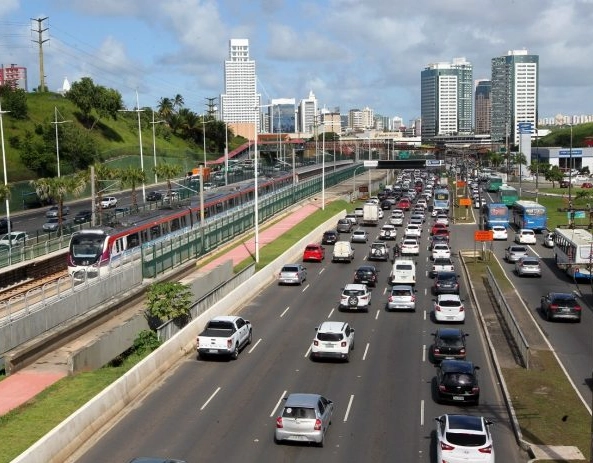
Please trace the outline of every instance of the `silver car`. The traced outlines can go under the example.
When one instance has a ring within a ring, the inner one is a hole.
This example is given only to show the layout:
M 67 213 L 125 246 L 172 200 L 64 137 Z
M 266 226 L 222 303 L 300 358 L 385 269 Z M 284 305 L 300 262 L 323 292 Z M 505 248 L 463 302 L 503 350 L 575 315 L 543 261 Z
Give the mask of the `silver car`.
M 351 236 L 351 242 L 367 243 L 368 239 L 368 234 L 366 230 L 360 229 L 354 230 Z
M 54 218 L 59 216 L 60 209 L 59 206 L 51 206 L 45 214 L 46 218 Z M 67 206 L 63 206 L 61 211 L 61 215 L 64 216 L 69 214 L 69 207 Z
M 287 264 L 282 267 L 278 276 L 278 282 L 280 285 L 285 284 L 294 284 L 301 285 L 306 280 L 307 276 L 306 268 L 300 264 Z
M 539 259 L 537 257 L 525 256 L 515 262 L 515 271 L 518 276 L 534 276 L 541 277 L 541 268 Z
M 521 245 L 511 245 L 505 249 L 505 260 L 508 262 L 517 262 L 520 258 L 528 255 L 528 251 L 526 247 Z
M 387 310 L 408 310 L 415 311 L 416 304 L 415 303 L 415 291 L 413 287 L 409 285 L 396 285 L 391 288 L 391 291 L 386 306 Z
M 286 399 L 280 415 L 276 419 L 276 425 L 274 439 L 277 444 L 283 441 L 314 443 L 323 448 L 325 438 L 325 434 L 331 422 L 334 406 L 332 401 L 318 394 L 302 393 L 292 393 Z

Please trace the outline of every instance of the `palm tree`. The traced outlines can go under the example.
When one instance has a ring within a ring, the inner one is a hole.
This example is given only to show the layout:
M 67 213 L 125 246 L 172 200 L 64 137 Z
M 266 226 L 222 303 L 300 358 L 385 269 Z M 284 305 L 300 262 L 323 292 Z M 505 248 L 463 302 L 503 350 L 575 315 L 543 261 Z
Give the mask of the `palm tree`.
M 173 105 L 173 109 L 179 111 L 184 105 L 184 99 L 181 94 L 176 94 L 174 98 L 172 103 Z
M 154 173 L 156 173 L 158 177 L 167 179 L 168 198 L 171 198 L 171 179 L 181 174 L 183 168 L 179 165 L 161 163 L 153 168 Z
M 128 166 L 128 167 L 119 171 L 119 178 L 123 187 L 128 186 L 131 188 L 131 195 L 133 210 L 136 211 L 138 210 L 137 199 L 137 193 L 136 186 L 145 182 L 146 180 L 146 173 L 141 169 L 137 167 L 132 166 Z
M 158 112 L 160 117 L 165 119 L 168 120 L 171 115 L 174 114 L 174 105 L 171 99 L 164 97 L 166 98 L 161 98 L 158 103 Z
M 10 200 L 11 196 L 11 193 L 10 186 L 5 184 L 0 184 L 0 201 L 3 201 Z

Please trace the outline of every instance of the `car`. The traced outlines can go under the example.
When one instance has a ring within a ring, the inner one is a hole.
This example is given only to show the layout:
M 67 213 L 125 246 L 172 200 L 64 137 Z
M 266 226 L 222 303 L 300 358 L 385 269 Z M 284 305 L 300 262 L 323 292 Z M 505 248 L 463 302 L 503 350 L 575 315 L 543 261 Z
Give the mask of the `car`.
M 447 243 L 450 236 L 450 232 L 448 228 L 443 228 L 445 229 L 437 229 L 432 236 L 434 242 L 434 237 L 439 236 L 445 236 L 447 239 Z
M 541 277 L 541 268 L 539 259 L 536 257 L 529 256 L 525 256 L 520 258 L 515 263 L 515 273 L 519 276 L 534 276 Z
M 354 226 L 358 224 L 358 218 L 355 214 L 351 213 L 352 214 L 346 214 L 345 218 L 351 221 L 353 225 Z
M 422 229 L 420 225 L 416 224 L 411 224 L 409 223 L 406 227 L 404 231 L 404 235 L 407 237 L 420 237 L 422 233 Z
M 421 226 L 425 221 L 424 214 L 414 213 L 410 216 L 409 223 L 410 224 L 415 224 Z
M 358 219 L 363 217 L 364 215 L 364 211 L 363 207 L 356 207 L 354 210 L 354 214 L 357 218 Z
M 318 359 L 323 357 L 336 358 L 348 362 L 350 358 L 350 351 L 354 350 L 355 341 L 354 337 L 355 331 L 347 322 L 337 321 L 325 321 L 315 328 L 316 334 L 311 345 L 310 354 L 310 359 Z
M 58 217 L 52 217 L 54 218 L 49 218 L 47 222 L 42 225 L 42 227 L 43 231 L 48 232 L 55 232 L 59 230 L 60 228 L 60 221 Z M 64 222 L 62 222 L 61 224 L 62 228 L 64 226 Z
M 166 193 L 163 197 L 163 202 L 170 202 L 177 201 L 180 199 L 180 195 L 178 191 L 174 190 L 170 190 L 172 191 Z
M 285 264 L 281 269 L 278 276 L 278 285 L 289 284 L 294 284 L 301 285 L 305 281 L 307 277 L 307 273 L 306 269 L 303 265 L 299 264 Z
M 462 329 L 446 327 L 448 328 L 439 328 L 436 332 L 432 333 L 434 340 L 430 350 L 431 357 L 434 362 L 438 362 L 449 359 L 459 359 L 464 360 L 466 357 L 466 338 L 468 335 Z
M 390 311 L 395 310 L 406 310 L 415 311 L 416 305 L 416 295 L 415 297 L 416 290 L 410 285 L 393 285 L 391 289 L 386 305 L 386 310 Z
M 495 463 L 495 457 L 494 446 L 490 426 L 494 423 L 481 416 L 454 414 L 446 414 L 434 419 L 436 423 L 436 461 L 440 462 L 463 463 L 471 462 L 476 463 Z
M 211 182 L 205 182 L 203 186 L 203 190 L 206 191 L 211 190 L 215 188 L 215 184 Z
M 386 199 L 382 200 L 380 205 L 381 209 L 386 210 L 390 210 L 392 207 L 392 203 L 390 200 Z
M 351 233 L 354 225 L 349 219 L 343 218 L 345 219 L 339 219 L 337 223 L 336 230 L 339 233 Z
M 20 247 L 25 245 L 29 237 L 28 238 L 27 232 L 23 231 L 11 231 L 10 234 L 6 233 L 0 239 L 0 247 L 6 249 L 13 247 Z
M 354 242 L 365 243 L 368 241 L 368 234 L 366 230 L 362 229 L 358 229 L 354 231 L 353 230 L 351 237 L 351 242 L 354 243 Z
M 440 213 L 436 215 L 435 223 L 445 224 L 443 225 L 447 226 L 449 225 L 449 220 L 448 215 L 443 213 Z
M 146 201 L 152 202 L 154 201 L 158 201 L 163 199 L 163 193 L 159 191 L 150 191 L 146 196 Z
M 56 205 L 51 207 L 47 210 L 45 214 L 46 218 L 54 218 L 59 216 L 60 207 Z M 61 210 L 61 215 L 64 216 L 69 214 L 69 207 L 67 206 L 63 206 Z
M 403 226 L 405 216 L 403 211 L 398 209 L 392 210 L 389 220 L 389 223 L 394 226 Z
M 431 251 L 431 257 L 433 260 L 439 258 L 450 258 L 451 256 L 451 251 L 449 245 L 444 243 L 438 243 L 434 245 L 433 244 Z
M 437 273 L 442 272 L 455 272 L 455 268 L 453 262 L 451 258 L 442 258 L 438 257 L 433 260 L 431 269 L 430 274 L 431 277 L 435 277 Z
M 458 294 L 440 294 L 434 302 L 434 313 L 435 321 L 440 322 L 456 322 L 463 323 L 465 320 L 465 310 L 463 302 Z
M 528 255 L 528 251 L 526 247 L 517 245 L 510 245 L 505 250 L 505 261 L 513 263 L 519 260 L 520 258 Z
M 102 197 L 100 204 L 101 209 L 107 209 L 109 208 L 116 207 L 117 203 L 117 198 L 116 198 L 112 196 Z
M 356 283 L 346 284 L 342 292 L 339 305 L 339 309 L 363 310 L 368 311 L 371 301 L 371 292 L 365 284 Z
M 4 218 L 0 218 L 0 233 L 8 233 L 9 226 L 9 222 L 7 218 L 3 217 Z M 11 219 L 10 223 L 10 227 L 11 231 L 13 228 L 13 224 Z
M 92 211 L 90 210 L 84 210 L 77 212 L 73 220 L 74 224 L 80 224 L 88 222 L 90 222 L 92 218 Z
M 584 182 L 583 184 L 582 182 L 581 188 L 590 189 L 588 188 L 593 188 L 593 183 L 589 182 Z
M 448 359 L 441 361 L 437 368 L 436 379 L 436 394 L 438 402 L 466 403 L 479 404 L 480 389 L 479 385 L 477 372 L 480 368 L 471 362 L 466 360 Z
M 571 320 L 579 323 L 581 320 L 582 309 L 577 300 L 575 295 L 571 293 L 555 292 L 550 292 L 541 297 L 540 306 L 542 312 L 548 321 L 559 319 Z
M 400 253 L 403 257 L 403 255 L 419 255 L 420 251 L 420 247 L 417 239 L 413 238 L 405 238 L 402 242 L 400 246 Z
M 310 261 L 315 261 L 320 262 L 324 260 L 325 256 L 325 249 L 322 245 L 316 244 L 308 244 L 305 249 L 303 255 L 303 259 L 301 259 L 305 262 Z
M 457 274 L 454 272 L 437 272 L 434 278 L 433 289 L 433 293 L 437 295 L 442 294 L 459 294 L 460 287 Z
M 339 233 L 335 230 L 328 230 L 323 233 L 321 243 L 323 245 L 332 245 L 334 244 L 338 241 L 339 237 Z
M 536 236 L 534 231 L 530 229 L 521 229 L 516 233 L 515 238 L 515 242 L 519 244 L 535 244 L 537 243 Z
M 445 230 L 448 231 L 448 227 L 444 223 L 440 223 L 436 222 L 431 228 L 431 235 L 432 235 L 439 234 L 437 233 L 441 230 Z
M 486 200 L 483 198 L 476 198 L 474 201 L 474 209 L 479 209 L 484 206 L 486 205 Z
M 388 224 L 386 224 L 381 227 L 379 234 L 379 239 L 384 240 L 395 240 L 397 236 L 397 230 L 394 225 Z
M 284 441 L 313 443 L 323 448 L 325 438 L 325 434 L 331 423 L 334 405 L 332 401 L 319 394 L 305 393 L 293 393 L 285 398 L 285 402 L 281 412 L 275 421 L 274 441 L 278 444 Z
M 433 247 L 438 244 L 449 244 L 449 235 L 447 230 L 447 233 L 438 233 L 430 237 L 429 246 L 429 247 L 431 251 Z
M 389 258 L 389 248 L 386 242 L 378 241 L 371 243 L 368 256 L 367 255 L 367 260 L 380 260 L 387 261 Z
M 383 219 L 384 217 L 384 212 L 380 207 L 377 212 L 378 216 L 378 219 Z
M 409 198 L 403 198 L 399 200 L 397 204 L 397 208 L 405 211 L 409 211 L 411 207 L 411 202 Z
M 354 283 L 366 284 L 367 286 L 376 287 L 378 279 L 378 274 L 379 272 L 375 266 L 369 265 L 365 265 L 358 267 L 354 274 Z
M 493 233 L 493 240 L 506 240 L 508 239 L 508 235 L 506 227 L 501 225 L 495 225 L 491 227 L 491 229 Z
M 554 232 L 550 232 L 545 235 L 543 239 L 543 246 L 550 248 L 553 248 L 554 246 L 554 240 L 555 234 Z

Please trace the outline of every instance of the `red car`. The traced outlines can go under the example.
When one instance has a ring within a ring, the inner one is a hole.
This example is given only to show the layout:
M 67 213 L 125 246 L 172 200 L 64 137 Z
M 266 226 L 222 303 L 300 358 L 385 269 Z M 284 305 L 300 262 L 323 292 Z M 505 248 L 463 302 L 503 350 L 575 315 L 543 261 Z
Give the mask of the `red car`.
M 448 235 L 448 228 L 445 224 L 441 223 L 435 223 L 432 227 L 431 231 L 431 235 L 435 235 L 436 234 L 441 230 L 445 230 L 447 235 Z
M 407 199 L 401 199 L 397 204 L 396 208 L 404 210 L 409 211 L 411 207 L 411 202 Z
M 303 256 L 303 261 L 316 261 L 321 262 L 325 257 L 325 248 L 318 244 L 310 244 L 306 246 Z
M 581 188 L 593 188 L 593 183 L 589 182 L 586 182 L 581 185 Z
M 439 228 L 435 230 L 434 231 L 432 234 L 433 237 L 439 236 L 443 236 L 449 238 L 450 236 L 449 230 L 446 228 Z

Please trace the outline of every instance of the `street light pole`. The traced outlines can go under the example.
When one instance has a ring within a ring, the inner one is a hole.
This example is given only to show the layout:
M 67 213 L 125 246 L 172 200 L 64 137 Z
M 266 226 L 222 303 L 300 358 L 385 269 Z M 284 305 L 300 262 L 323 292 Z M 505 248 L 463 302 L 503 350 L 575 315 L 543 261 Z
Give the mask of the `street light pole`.
M 1 107 L 1 101 L 0 104 L 0 134 L 2 154 L 4 175 L 4 184 L 6 189 L 8 189 L 7 175 L 6 158 L 4 139 L 3 124 L 3 114 L 9 113 L 11 111 L 3 111 Z M 7 228 L 9 248 L 9 256 L 11 256 L 12 245 L 11 228 L 10 214 L 9 205 L 9 198 L 7 194 L 5 201 L 6 209 Z
M 140 113 L 144 111 L 139 107 L 139 99 L 138 92 L 136 89 L 136 109 L 132 110 L 120 110 L 120 112 L 137 112 L 138 126 L 139 148 L 141 168 L 142 172 L 144 173 L 143 151 L 142 142 L 141 122 Z M 142 184 L 143 202 L 146 203 L 145 181 L 143 180 Z
M 326 209 L 325 208 L 325 122 L 323 119 L 322 126 L 323 124 L 322 147 L 322 210 Z
M 156 170 L 157 163 L 156 152 L 156 145 L 155 124 L 166 122 L 162 120 L 155 121 L 155 112 L 153 108 L 152 113 L 152 128 L 153 150 L 153 161 L 155 170 L 154 171 L 154 180 L 156 185 L 158 182 L 158 178 Z
M 55 111 L 55 120 L 52 122 L 55 126 L 56 147 L 57 167 L 57 174 L 58 178 L 61 177 L 60 166 L 59 148 L 58 135 L 58 124 L 61 124 L 71 122 L 73 122 L 69 120 L 59 121 L 57 119 L 58 112 L 57 107 L 54 107 Z

